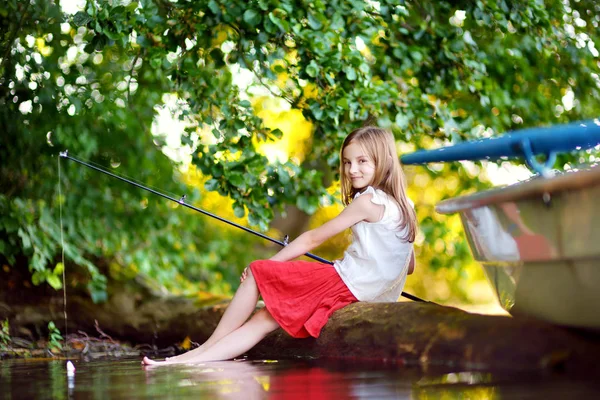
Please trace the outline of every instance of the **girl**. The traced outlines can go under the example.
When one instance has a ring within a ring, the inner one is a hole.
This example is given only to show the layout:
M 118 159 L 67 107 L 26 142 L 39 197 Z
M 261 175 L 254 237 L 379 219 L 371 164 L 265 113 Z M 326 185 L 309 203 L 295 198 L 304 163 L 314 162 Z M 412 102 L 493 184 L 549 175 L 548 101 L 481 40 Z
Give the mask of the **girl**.
M 340 169 L 342 200 L 346 207 L 338 216 L 319 227 L 304 233 L 270 259 L 252 262 L 242 273 L 240 286 L 211 337 L 200 347 L 160 363 L 144 357 L 142 363 L 148 365 L 157 364 L 190 363 L 231 359 L 245 353 L 272 331 L 280 327 L 294 338 L 317 337 L 330 316 L 338 309 L 357 301 L 396 302 L 401 293 L 407 276 L 414 268 L 413 244 L 417 228 L 415 213 L 405 191 L 405 179 L 399 161 L 393 136 L 390 132 L 376 127 L 364 127 L 351 132 L 342 143 Z M 352 229 L 353 241 L 346 251 L 342 260 L 336 260 L 333 266 L 315 262 L 291 261 L 318 246 L 326 240 L 348 228 Z M 255 309 L 260 294 L 266 306 L 248 319 Z

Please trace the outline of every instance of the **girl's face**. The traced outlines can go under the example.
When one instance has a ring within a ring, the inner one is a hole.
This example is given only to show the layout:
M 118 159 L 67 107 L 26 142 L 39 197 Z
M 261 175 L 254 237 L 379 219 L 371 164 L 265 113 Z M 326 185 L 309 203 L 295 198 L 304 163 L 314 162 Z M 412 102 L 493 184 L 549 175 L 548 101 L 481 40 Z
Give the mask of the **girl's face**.
M 375 165 L 372 159 L 365 152 L 360 144 L 351 141 L 350 144 L 345 147 L 342 153 L 344 169 L 345 174 L 351 182 L 353 188 L 360 189 L 367 187 L 372 183 L 375 171 Z

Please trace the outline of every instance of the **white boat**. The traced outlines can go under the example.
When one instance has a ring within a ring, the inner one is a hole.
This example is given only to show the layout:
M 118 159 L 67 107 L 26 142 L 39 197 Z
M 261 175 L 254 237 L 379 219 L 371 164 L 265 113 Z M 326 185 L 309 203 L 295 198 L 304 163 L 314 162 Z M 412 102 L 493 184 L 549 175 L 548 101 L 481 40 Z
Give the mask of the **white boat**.
M 502 188 L 446 200 L 436 205 L 436 210 L 443 214 L 459 213 L 474 257 L 482 265 L 502 307 L 513 315 L 528 315 L 558 324 L 584 328 L 600 329 L 600 166 L 583 171 L 571 172 L 551 178 L 539 178 Z
M 535 152 L 530 151 L 526 157 L 528 164 L 541 173 L 536 177 L 521 183 L 442 201 L 435 208 L 441 214 L 459 213 L 474 257 L 483 267 L 503 308 L 513 315 L 526 315 L 561 325 L 600 331 L 600 166 L 553 175 L 533 160 Z M 527 139 L 526 147 L 533 148 L 526 134 L 463 144 L 431 151 L 420 151 L 402 158 L 404 164 L 413 164 L 427 162 L 486 158 L 497 142 L 505 148 L 493 154 L 494 157 L 519 155 L 520 140 Z M 554 127 L 542 134 L 540 129 L 535 130 L 535 141 L 559 141 L 558 137 L 568 138 L 570 143 L 554 146 L 563 152 L 570 148 L 589 148 L 600 144 L 600 121 L 594 121 Z M 583 135 L 573 142 L 575 130 Z

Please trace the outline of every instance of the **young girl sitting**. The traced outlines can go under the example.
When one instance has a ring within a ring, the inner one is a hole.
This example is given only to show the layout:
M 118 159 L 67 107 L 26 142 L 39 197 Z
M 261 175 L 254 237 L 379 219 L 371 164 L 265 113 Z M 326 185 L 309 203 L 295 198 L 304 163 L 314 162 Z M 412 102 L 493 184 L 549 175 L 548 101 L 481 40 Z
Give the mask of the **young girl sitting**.
M 417 228 L 415 212 L 406 194 L 404 175 L 400 165 L 393 136 L 390 132 L 376 127 L 364 127 L 351 132 L 343 142 L 340 156 L 341 162 L 340 169 L 342 200 L 346 207 L 338 216 L 315 229 L 305 232 L 268 260 L 253 261 L 242 273 L 240 286 L 211 337 L 199 347 L 181 355 L 157 362 L 144 357 L 142 363 L 148 365 L 158 364 L 189 363 L 232 359 L 248 351 L 269 333 L 280 327 L 294 338 L 318 337 L 322 328 L 335 311 L 356 301 L 383 302 L 395 302 L 401 294 L 407 276 L 414 268 L 413 244 Z M 353 240 L 341 260 L 336 260 L 333 266 L 316 262 L 292 261 L 347 228 L 352 228 Z M 260 295 L 266 306 L 248 319 L 255 310 Z

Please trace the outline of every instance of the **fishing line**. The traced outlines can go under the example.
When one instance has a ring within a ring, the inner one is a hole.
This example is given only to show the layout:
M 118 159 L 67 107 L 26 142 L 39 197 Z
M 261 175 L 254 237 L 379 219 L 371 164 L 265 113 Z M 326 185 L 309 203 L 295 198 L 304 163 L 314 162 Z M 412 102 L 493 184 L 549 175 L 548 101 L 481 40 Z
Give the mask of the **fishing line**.
M 65 158 L 105 174 L 162 197 L 177 203 L 181 205 L 235 227 L 274 243 L 284 247 L 288 245 L 288 235 L 285 236 L 284 241 L 280 241 L 221 217 L 191 205 L 185 202 L 185 194 L 177 199 L 178 196 L 173 197 L 151 188 L 138 183 L 133 179 L 128 179 L 106 170 L 103 168 L 80 160 L 68 155 L 68 150 L 59 153 L 59 158 Z M 304 255 L 322 263 L 333 265 L 333 262 L 310 253 L 305 253 Z M 415 301 L 432 303 L 410 294 L 402 292 L 402 296 Z
M 67 344 L 68 328 L 67 305 L 66 282 L 66 269 L 64 251 L 64 239 L 62 211 L 62 202 L 63 202 L 61 186 L 61 174 L 60 157 L 57 158 L 58 164 L 58 189 L 59 195 L 58 199 L 59 205 L 59 218 L 60 222 L 61 242 L 61 256 L 62 270 L 63 292 L 63 309 L 65 325 L 65 347 L 64 352 L 66 352 Z

